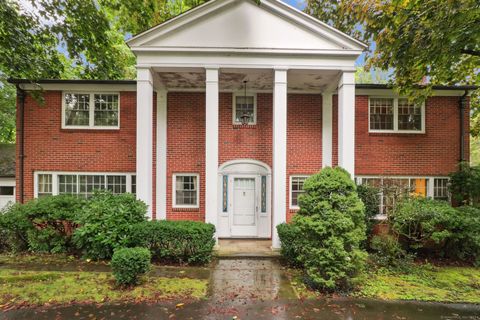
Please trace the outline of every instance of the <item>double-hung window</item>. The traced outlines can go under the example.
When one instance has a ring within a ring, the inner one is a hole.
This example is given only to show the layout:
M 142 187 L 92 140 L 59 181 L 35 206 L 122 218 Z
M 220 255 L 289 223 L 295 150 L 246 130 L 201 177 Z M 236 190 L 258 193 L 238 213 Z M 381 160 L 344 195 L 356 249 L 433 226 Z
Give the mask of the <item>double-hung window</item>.
M 406 98 L 370 97 L 369 102 L 369 132 L 386 132 L 409 133 L 421 133 L 425 132 L 425 108 L 424 104 L 419 104 L 410 101 Z
M 198 187 L 199 176 L 196 174 L 173 174 L 173 208 L 199 208 L 199 185 Z
M 299 205 L 298 201 L 299 195 L 305 193 L 303 187 L 305 180 L 309 177 L 307 176 L 291 176 L 290 179 L 290 209 L 299 209 Z
M 115 129 L 119 128 L 120 103 L 119 94 L 117 93 L 99 93 L 89 92 L 85 93 L 65 92 L 63 96 L 63 112 L 62 116 L 63 120 L 62 125 L 63 128 L 81 129 L 83 128 L 98 129 Z
M 233 114 L 233 122 L 235 125 L 242 124 L 243 117 L 247 117 L 247 125 L 256 125 L 256 95 L 252 94 L 243 95 L 245 94 L 234 95 Z

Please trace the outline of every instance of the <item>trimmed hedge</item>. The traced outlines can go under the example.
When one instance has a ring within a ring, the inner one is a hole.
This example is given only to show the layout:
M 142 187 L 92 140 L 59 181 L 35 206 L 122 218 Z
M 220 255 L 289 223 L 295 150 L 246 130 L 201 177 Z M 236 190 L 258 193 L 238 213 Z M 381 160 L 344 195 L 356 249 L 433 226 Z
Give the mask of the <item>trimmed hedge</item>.
M 112 271 L 118 285 L 125 286 L 138 284 L 140 276 L 148 272 L 151 266 L 151 255 L 149 250 L 145 248 L 121 248 L 114 252 L 111 262 Z
M 202 222 L 186 221 L 163 221 L 150 221 L 137 224 L 133 227 L 130 246 L 145 247 L 149 249 L 152 254 L 153 260 L 162 262 L 196 264 L 203 264 L 207 263 L 211 260 L 213 248 L 215 244 L 214 236 L 215 228 L 212 224 L 207 224 Z
M 299 259 L 299 257 L 302 247 L 302 236 L 300 231 L 298 227 L 294 224 L 283 223 L 277 226 L 278 235 L 281 240 L 281 254 L 285 261 L 292 266 L 296 267 L 300 267 L 302 265 Z

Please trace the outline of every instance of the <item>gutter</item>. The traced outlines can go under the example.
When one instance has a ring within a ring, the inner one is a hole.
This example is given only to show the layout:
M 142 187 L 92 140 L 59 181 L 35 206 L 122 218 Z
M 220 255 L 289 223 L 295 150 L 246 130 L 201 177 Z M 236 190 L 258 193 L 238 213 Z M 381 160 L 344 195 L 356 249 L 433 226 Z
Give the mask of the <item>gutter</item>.
M 460 129 L 460 162 L 462 162 L 466 161 L 465 156 L 465 122 L 464 124 L 465 111 L 467 103 L 467 98 L 469 91 L 465 89 L 465 93 L 460 97 L 459 103 Z
M 24 113 L 26 93 L 20 86 L 18 83 L 16 86 L 17 92 L 17 96 L 19 100 L 19 107 L 18 111 L 21 113 L 19 114 L 20 120 L 20 139 L 18 149 L 19 147 L 19 185 L 19 202 L 24 204 L 24 156 L 25 158 L 24 149 L 24 119 L 25 121 Z

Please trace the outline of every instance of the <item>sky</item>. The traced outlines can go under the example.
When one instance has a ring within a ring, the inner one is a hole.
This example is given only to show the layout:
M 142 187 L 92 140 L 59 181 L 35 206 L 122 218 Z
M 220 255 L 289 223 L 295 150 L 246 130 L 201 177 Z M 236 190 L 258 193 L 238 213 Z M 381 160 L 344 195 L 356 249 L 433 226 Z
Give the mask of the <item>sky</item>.
M 283 0 L 283 2 L 285 2 L 299 9 L 303 9 L 305 6 L 305 1 L 303 0 Z

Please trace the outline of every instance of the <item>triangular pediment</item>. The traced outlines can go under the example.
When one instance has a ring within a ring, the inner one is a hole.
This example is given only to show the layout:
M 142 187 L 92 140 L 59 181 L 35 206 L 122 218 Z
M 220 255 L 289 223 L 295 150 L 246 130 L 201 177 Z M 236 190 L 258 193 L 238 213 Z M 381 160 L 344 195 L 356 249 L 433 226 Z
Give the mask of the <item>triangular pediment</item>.
M 137 48 L 157 48 L 162 49 L 186 48 L 202 50 L 209 49 L 226 50 L 230 49 L 267 50 L 288 50 L 303 51 L 318 50 L 327 51 L 350 50 L 364 50 L 364 45 L 356 40 L 287 5 L 276 0 L 262 0 L 260 6 L 251 0 L 213 0 L 172 20 L 146 31 L 128 41 L 133 50 Z

